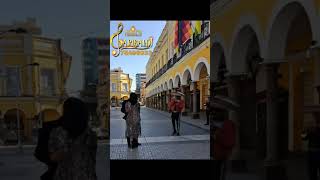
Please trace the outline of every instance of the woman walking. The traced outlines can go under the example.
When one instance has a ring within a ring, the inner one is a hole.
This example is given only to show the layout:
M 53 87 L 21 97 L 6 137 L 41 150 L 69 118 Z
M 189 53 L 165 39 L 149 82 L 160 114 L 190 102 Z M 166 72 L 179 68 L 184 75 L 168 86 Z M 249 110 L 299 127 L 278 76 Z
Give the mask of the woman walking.
M 49 142 L 48 146 L 49 152 L 49 156 L 52 161 L 57 162 L 57 169 L 54 175 L 53 180 L 96 180 L 96 162 L 97 140 L 97 136 L 93 131 L 89 129 L 88 124 L 88 111 L 85 104 L 80 99 L 74 98 L 69 98 L 64 102 L 63 109 L 63 116 L 60 118 L 62 125 L 52 130 L 50 134 Z
M 136 94 L 135 93 L 131 93 L 128 101 L 125 105 L 125 109 L 127 113 L 126 124 L 126 135 L 128 142 L 129 149 L 130 148 L 137 148 L 139 144 L 138 142 L 138 138 L 141 134 L 141 125 L 140 120 L 141 122 L 140 113 L 140 105 L 138 102 L 138 98 Z

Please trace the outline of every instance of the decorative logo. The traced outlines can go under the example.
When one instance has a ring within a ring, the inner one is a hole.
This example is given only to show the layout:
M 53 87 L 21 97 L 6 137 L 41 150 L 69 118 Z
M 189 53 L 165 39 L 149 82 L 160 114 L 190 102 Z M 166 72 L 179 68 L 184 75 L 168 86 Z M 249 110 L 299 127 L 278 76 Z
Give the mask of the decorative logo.
M 152 36 L 147 39 L 143 40 L 144 39 L 132 39 L 132 37 L 141 37 L 142 35 L 142 31 L 136 29 L 134 25 L 128 30 L 125 32 L 125 36 L 131 38 L 129 39 L 120 39 L 120 35 L 123 31 L 124 27 L 122 23 L 118 23 L 118 31 L 112 35 L 110 39 L 110 43 L 114 50 L 112 50 L 112 55 L 117 58 L 120 54 L 123 55 L 151 55 L 152 51 L 147 49 L 151 49 L 153 45 L 153 38 Z M 113 42 L 116 41 L 116 43 Z M 128 50 L 125 49 L 130 49 Z

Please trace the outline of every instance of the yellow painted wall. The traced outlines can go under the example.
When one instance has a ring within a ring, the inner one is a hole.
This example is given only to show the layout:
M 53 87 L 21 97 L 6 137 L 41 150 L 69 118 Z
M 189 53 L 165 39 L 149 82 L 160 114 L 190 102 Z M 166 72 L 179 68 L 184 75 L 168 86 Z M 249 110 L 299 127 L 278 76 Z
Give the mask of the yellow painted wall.
M 127 74 L 119 72 L 118 73 L 114 72 L 111 72 L 110 75 L 110 98 L 115 97 L 117 97 L 117 99 L 120 99 L 124 97 L 125 96 L 129 97 L 130 93 L 131 85 L 132 85 L 132 81 L 129 76 L 129 79 L 127 75 Z M 128 92 L 123 92 L 122 89 L 123 88 L 122 85 L 123 83 L 127 83 L 128 85 Z M 115 83 L 117 88 L 115 89 L 118 91 L 114 92 L 112 90 L 112 83 Z M 120 88 L 120 80 L 122 81 L 121 86 Z M 120 89 L 121 87 L 121 91 Z

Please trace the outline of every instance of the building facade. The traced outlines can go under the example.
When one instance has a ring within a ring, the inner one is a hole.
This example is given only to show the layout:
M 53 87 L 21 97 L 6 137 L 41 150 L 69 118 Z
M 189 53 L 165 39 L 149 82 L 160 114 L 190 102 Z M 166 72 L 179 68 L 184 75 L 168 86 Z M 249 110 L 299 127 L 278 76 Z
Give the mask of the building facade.
M 47 38 L 40 35 L 41 29 L 35 25 L 35 20 L 23 22 L 19 22 L 19 27 L 27 30 L 27 33 L 21 33 L 7 32 L 11 27 L 5 28 L 5 26 L 1 26 L 2 34 L 0 40 L 1 52 L 0 56 L 1 60 L 1 75 L 0 82 L 1 86 L 0 105 L 0 114 L 1 124 L 5 127 L 4 131 L 18 133 L 18 123 L 20 126 L 21 137 L 27 141 L 32 140 L 33 133 L 37 132 L 37 128 L 41 127 L 42 122 L 56 120 L 62 113 L 62 105 L 67 95 L 65 89 L 65 84 L 69 75 L 71 65 L 72 57 L 66 53 L 61 48 L 61 40 Z M 35 33 L 31 29 L 36 29 Z
M 105 38 L 91 37 L 83 40 L 82 45 L 82 58 L 83 66 L 84 78 L 83 89 L 87 89 L 90 85 L 97 85 L 99 80 L 99 73 L 101 69 L 103 69 L 107 61 L 106 61 L 109 57 L 109 51 L 108 47 L 109 39 Z
M 146 66 L 147 83 L 146 84 L 146 103 L 148 107 L 154 108 L 162 110 L 167 110 L 167 105 L 170 100 L 172 92 L 179 91 L 185 94 L 184 98 L 185 102 L 185 106 L 183 115 L 190 115 L 195 119 L 199 119 L 199 112 L 204 109 L 205 99 L 209 97 L 210 52 L 209 48 L 210 40 L 210 27 L 208 21 L 199 21 L 201 22 L 192 21 L 191 24 L 201 23 L 201 29 L 197 34 L 193 31 L 192 36 L 183 44 L 179 47 L 179 51 L 176 51 L 174 47 L 175 31 L 175 27 L 176 21 L 167 21 L 167 22 L 161 34 L 153 52 Z
M 274 0 L 254 2 L 249 0 L 216 0 L 211 3 L 211 32 L 212 36 L 211 47 L 212 60 L 211 67 L 211 86 L 214 93 L 227 95 L 237 100 L 241 107 L 239 112 L 230 112 L 229 117 L 237 124 L 237 142 L 233 159 L 249 159 L 253 158 L 266 159 L 272 163 L 279 165 L 280 157 L 287 157 L 289 152 L 299 152 L 304 151 L 306 147 L 301 138 L 302 130 L 315 123 L 311 114 L 305 112 L 308 106 L 319 105 L 320 65 L 319 53 L 320 31 L 320 0 Z
M 131 91 L 132 80 L 129 75 L 129 74 L 124 73 L 122 69 L 119 67 L 120 68 L 112 69 L 110 72 L 110 90 L 111 106 L 120 106 L 123 100 L 127 100 L 129 98 Z
M 146 82 L 146 74 L 144 73 L 139 73 L 137 74 L 136 75 L 136 93 L 139 94 L 140 94 L 141 83 L 142 84 L 144 82 Z

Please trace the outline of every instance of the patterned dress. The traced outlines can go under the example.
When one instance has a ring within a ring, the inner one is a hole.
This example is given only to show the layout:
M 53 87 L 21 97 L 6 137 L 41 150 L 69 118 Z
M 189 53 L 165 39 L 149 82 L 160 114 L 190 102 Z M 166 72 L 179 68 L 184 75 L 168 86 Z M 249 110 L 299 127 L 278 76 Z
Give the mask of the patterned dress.
M 126 121 L 126 137 L 128 137 L 137 139 L 141 134 L 141 123 L 140 112 L 140 105 L 141 104 L 137 103 L 134 105 L 130 105 L 132 104 L 128 101 L 125 106 L 126 111 L 128 114 Z
M 67 131 L 62 128 L 63 127 L 59 127 L 52 130 L 50 134 L 49 145 L 49 153 L 60 151 L 64 151 L 64 159 L 58 162 L 58 166 L 56 172 L 54 176 L 54 180 L 97 180 L 96 173 L 96 160 L 97 142 L 97 138 L 96 134 L 92 131 L 88 129 L 82 134 L 74 140 L 69 137 Z

